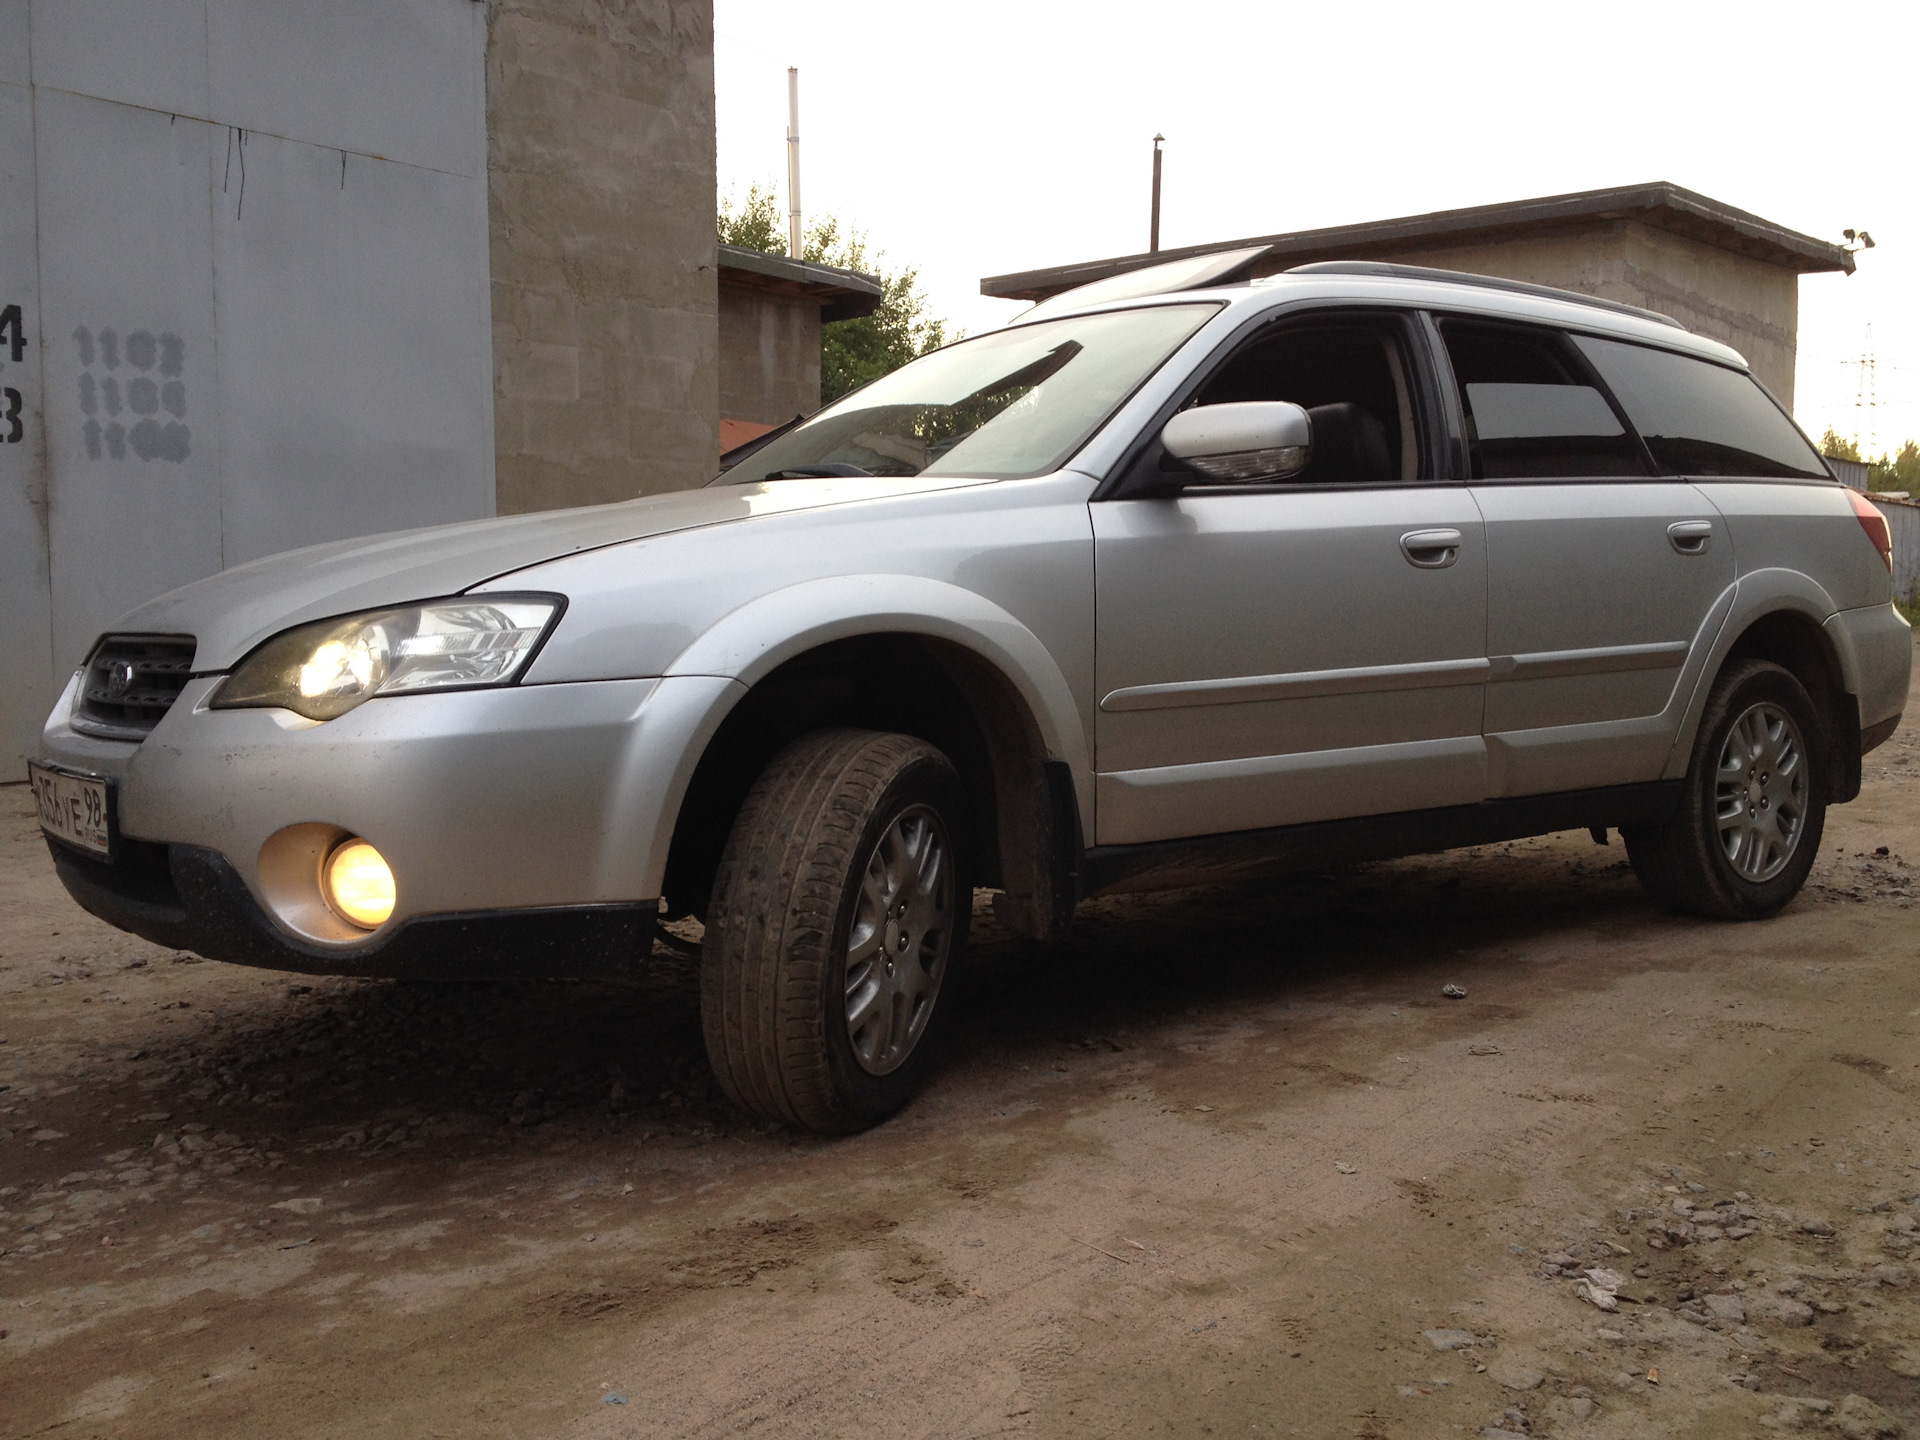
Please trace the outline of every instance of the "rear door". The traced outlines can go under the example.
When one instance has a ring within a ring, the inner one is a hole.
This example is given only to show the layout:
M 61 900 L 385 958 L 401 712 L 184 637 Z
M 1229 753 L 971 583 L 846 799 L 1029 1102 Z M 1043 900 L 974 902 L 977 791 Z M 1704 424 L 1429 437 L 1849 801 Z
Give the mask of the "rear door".
M 1661 474 L 1589 361 L 1570 338 L 1549 328 L 1455 317 L 1438 321 L 1465 425 L 1474 497 L 1487 525 L 1489 679 L 1484 720 L 1491 796 L 1539 794 L 1657 779 L 1679 724 L 1677 685 L 1689 656 L 1712 641 L 1710 621 L 1734 582 L 1734 556 L 1724 521 L 1710 500 L 1685 478 Z
M 1475 802 L 1484 794 L 1485 547 L 1479 515 L 1465 485 L 1435 482 L 1429 414 L 1438 392 L 1414 384 L 1415 332 L 1406 316 L 1364 313 L 1310 316 L 1254 337 L 1201 385 L 1193 403 L 1285 399 L 1307 407 L 1314 423 L 1313 463 L 1290 484 L 1199 486 L 1172 498 L 1098 501 L 1092 505 L 1096 552 L 1098 842 L 1124 844 Z

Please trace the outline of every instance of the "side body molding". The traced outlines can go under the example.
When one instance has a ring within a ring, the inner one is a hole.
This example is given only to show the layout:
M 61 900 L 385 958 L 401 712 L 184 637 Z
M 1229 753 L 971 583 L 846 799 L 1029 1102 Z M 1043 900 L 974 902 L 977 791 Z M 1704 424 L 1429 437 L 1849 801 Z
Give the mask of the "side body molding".
M 789 660 L 823 644 L 868 634 L 899 633 L 923 635 L 965 648 L 996 668 L 1018 692 L 1037 729 L 1048 758 L 1066 763 L 1072 774 L 1083 833 L 1093 834 L 1094 818 L 1091 755 L 1079 704 L 1057 661 L 1033 632 L 1006 609 L 976 593 L 943 581 L 905 574 L 874 574 L 818 578 L 765 594 L 728 613 L 699 636 L 664 669 L 665 677 L 716 677 L 736 682 L 715 695 L 716 710 L 707 723 L 708 736 L 753 685 Z M 663 809 L 655 877 L 664 871 L 666 850 L 690 772 Z

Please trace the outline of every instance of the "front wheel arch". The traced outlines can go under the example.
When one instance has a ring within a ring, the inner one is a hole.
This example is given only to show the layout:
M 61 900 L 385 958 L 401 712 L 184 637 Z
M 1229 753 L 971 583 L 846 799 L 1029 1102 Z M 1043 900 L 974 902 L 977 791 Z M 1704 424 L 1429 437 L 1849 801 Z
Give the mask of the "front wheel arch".
M 670 915 L 704 915 L 726 837 L 755 780 L 782 748 L 806 733 L 837 727 L 907 734 L 924 740 L 950 757 L 968 793 L 978 883 L 997 890 L 995 911 L 1014 932 L 1049 939 L 1064 932 L 1076 903 L 1081 832 L 1072 770 L 1050 756 L 1046 738 L 1020 690 L 991 660 L 968 647 L 924 634 L 880 632 L 833 641 L 793 656 L 740 697 L 704 747 L 677 811 L 662 884 Z

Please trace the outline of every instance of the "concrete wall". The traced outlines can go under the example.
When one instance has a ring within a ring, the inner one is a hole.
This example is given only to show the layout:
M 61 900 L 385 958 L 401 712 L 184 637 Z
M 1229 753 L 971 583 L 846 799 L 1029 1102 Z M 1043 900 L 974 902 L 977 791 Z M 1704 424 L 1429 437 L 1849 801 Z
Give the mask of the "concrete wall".
M 1798 314 L 1798 273 L 1637 222 L 1631 222 L 1625 234 L 1625 284 L 1646 298 L 1634 302 L 1669 314 L 1694 331 L 1729 344 L 1746 357 L 1755 374 L 1791 412 L 1793 406 Z
M 711 0 L 491 0 L 487 59 L 488 167 L 493 293 L 494 406 L 499 507 L 503 513 L 599 502 L 703 483 L 717 470 L 718 419 L 714 108 Z
M 0 317 L 18 305 L 21 346 L 1 336 L 0 428 L 0 776 L 15 779 L 58 685 L 117 613 L 157 593 L 262 554 L 334 538 L 490 514 L 494 506 L 488 349 L 484 11 L 470 0 L 0 0 Z M 5 416 L 19 395 L 17 434 Z
M 1368 258 L 1466 271 L 1553 286 L 1654 309 L 1670 315 L 1693 330 L 1729 344 L 1746 356 L 1754 372 L 1790 410 L 1793 402 L 1799 276 L 1793 271 L 1700 243 L 1630 218 L 1585 224 L 1505 242 L 1368 252 Z
M 719 291 L 719 414 L 726 419 L 779 425 L 820 408 L 821 375 L 820 354 L 821 334 L 819 299 L 790 296 L 729 284 Z

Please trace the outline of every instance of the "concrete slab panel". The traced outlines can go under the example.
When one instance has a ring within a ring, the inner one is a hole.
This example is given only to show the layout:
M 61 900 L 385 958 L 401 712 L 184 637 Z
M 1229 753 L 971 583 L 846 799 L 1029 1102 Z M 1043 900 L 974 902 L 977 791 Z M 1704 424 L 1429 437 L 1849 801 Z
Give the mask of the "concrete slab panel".
M 302 141 L 467 175 L 479 175 L 485 166 L 484 85 L 486 6 L 454 0 L 208 0 L 207 34 L 213 113 L 218 120 Z
M 39 88 L 36 137 L 50 548 L 55 666 L 62 671 L 78 663 L 97 634 L 131 605 L 221 567 L 212 263 L 207 188 L 227 132 L 198 121 Z
M 252 132 L 247 138 L 244 210 L 234 192 L 217 198 L 214 250 L 218 278 L 225 556 L 230 565 L 299 544 L 492 514 L 494 507 L 484 180 L 350 156 L 343 173 L 340 152 Z
M 206 58 L 206 0 L 49 0 L 32 0 L 32 76 L 36 85 L 200 119 L 208 118 L 208 78 Z
M 26 85 L 30 82 L 29 36 L 30 0 L 0 0 L 0 84 Z
M 0 83 L 0 612 L 7 620 L 0 628 L 0 781 L 24 779 L 24 759 L 54 698 L 43 435 L 40 304 L 37 273 L 33 124 L 30 92 L 23 86 Z

